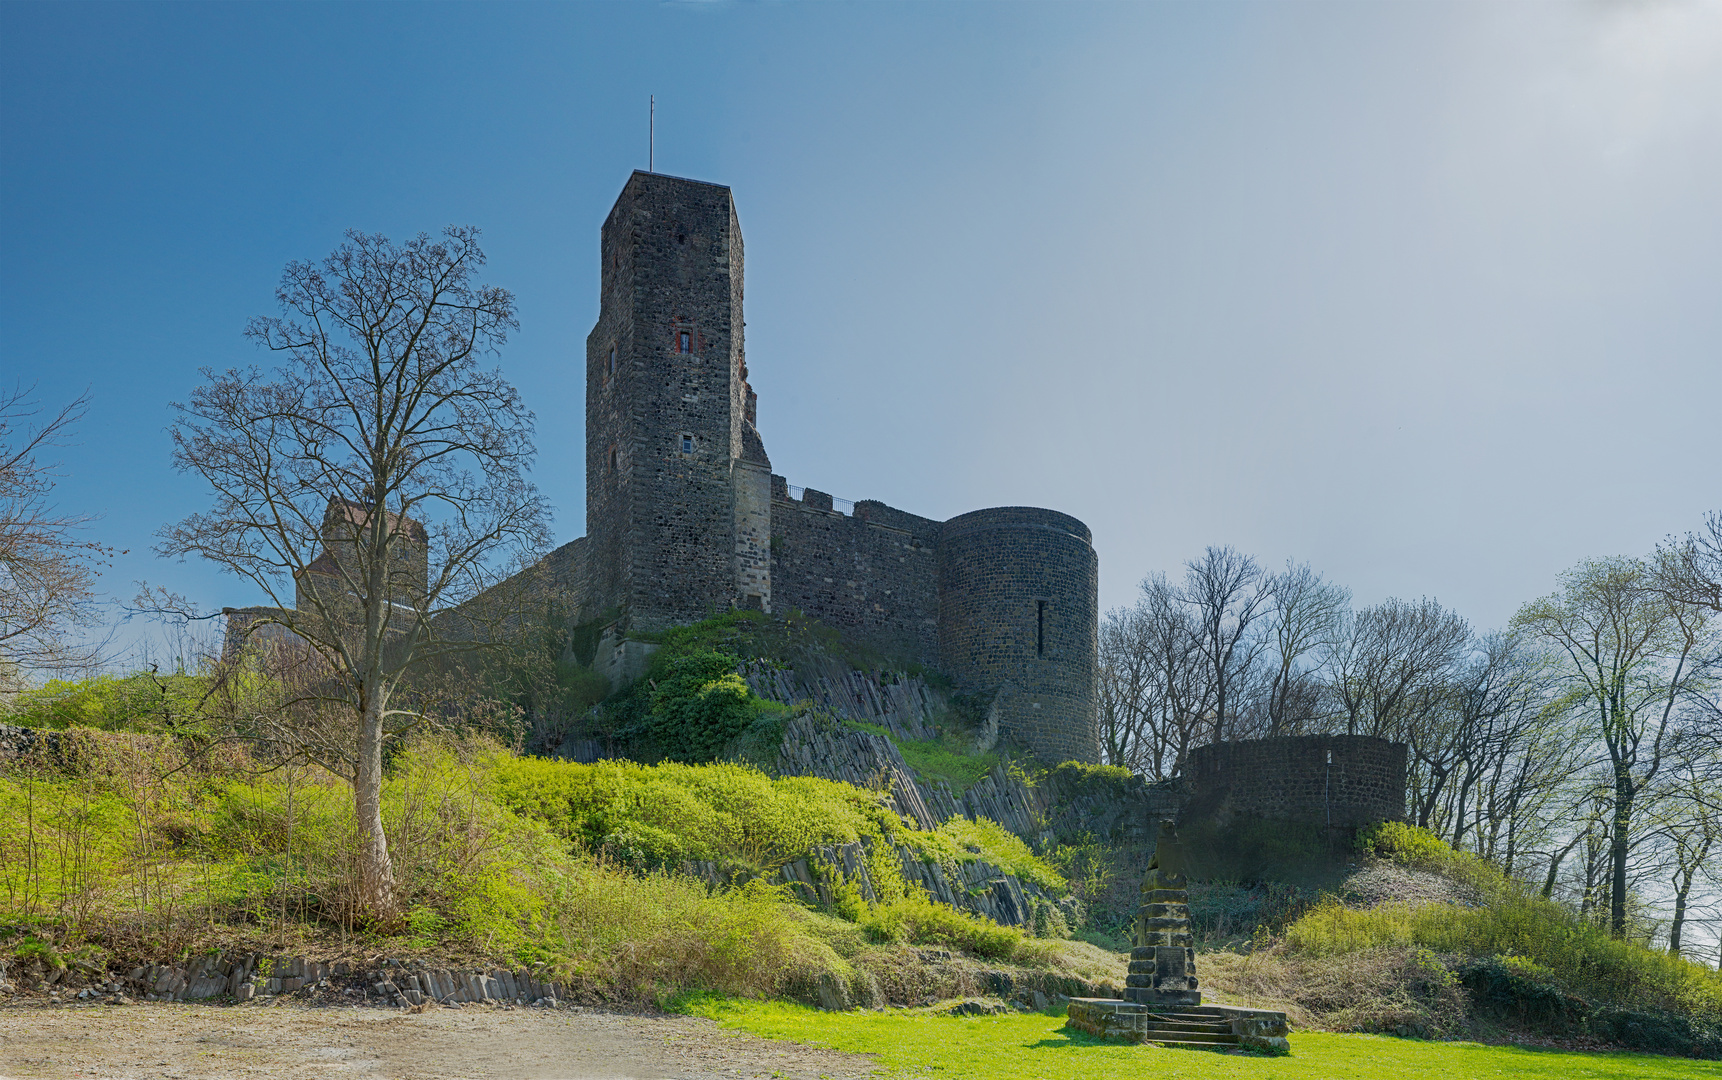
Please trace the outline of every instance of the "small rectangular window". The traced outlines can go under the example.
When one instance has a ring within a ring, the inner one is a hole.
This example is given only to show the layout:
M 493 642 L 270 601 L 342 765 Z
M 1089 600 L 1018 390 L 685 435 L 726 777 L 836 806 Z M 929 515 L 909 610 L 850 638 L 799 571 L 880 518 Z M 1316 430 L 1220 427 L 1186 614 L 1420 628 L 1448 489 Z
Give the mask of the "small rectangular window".
M 682 452 L 687 453 L 692 453 L 694 449 L 694 440 L 692 434 L 683 434 L 681 438 L 682 442 Z
M 686 354 L 691 352 L 691 334 L 687 331 L 682 331 L 678 333 L 678 352 Z

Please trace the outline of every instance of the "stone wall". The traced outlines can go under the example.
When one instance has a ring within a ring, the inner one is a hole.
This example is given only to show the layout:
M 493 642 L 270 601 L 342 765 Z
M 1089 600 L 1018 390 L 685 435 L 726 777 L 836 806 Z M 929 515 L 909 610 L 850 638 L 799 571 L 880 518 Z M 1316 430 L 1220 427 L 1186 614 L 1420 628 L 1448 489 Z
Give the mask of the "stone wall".
M 1222 823 L 1231 816 L 1240 815 L 1337 827 L 1356 828 L 1405 817 L 1406 745 L 1368 736 L 1329 735 L 1250 740 L 1197 747 L 1190 752 L 1185 778 L 1192 796 L 1179 820 L 1213 819 Z
M 603 226 L 600 315 L 587 341 L 586 430 L 587 527 L 591 581 L 585 604 L 594 609 L 619 608 L 628 624 L 649 630 L 692 621 L 745 601 L 739 579 L 757 568 L 737 564 L 757 542 L 746 490 L 738 509 L 735 483 L 750 484 L 754 465 L 769 469 L 756 433 L 748 444 L 746 368 L 743 345 L 743 245 L 731 193 L 727 187 L 635 171 Z
M 964 690 L 994 696 L 1001 734 L 1051 765 L 1065 761 L 1099 762 L 1097 723 L 1098 568 L 1088 528 L 1074 517 L 1041 508 L 1001 507 L 971 512 L 946 521 L 939 538 L 939 649 L 942 669 Z
M 937 662 L 938 567 L 935 545 L 942 524 L 871 500 L 856 503 L 852 515 L 834 510 L 831 496 L 808 488 L 801 499 L 791 498 L 786 478 L 773 474 L 771 513 L 772 540 L 771 582 L 774 611 L 797 610 L 892 656 L 931 665 Z
M 748 381 L 744 341 L 744 251 L 733 195 L 728 187 L 653 173 L 634 172 L 601 227 L 600 313 L 586 341 L 586 536 L 558 549 L 522 574 L 439 616 L 439 633 L 474 639 L 545 616 L 571 627 L 613 621 L 618 642 L 740 607 L 779 613 L 796 610 L 893 659 L 942 668 L 965 690 L 991 701 L 989 728 L 1048 762 L 1099 761 L 1096 727 L 1097 563 L 1086 525 L 1056 511 L 1017 507 L 981 510 L 941 523 L 867 499 L 840 513 L 829 494 L 809 489 L 797 499 L 771 466 L 755 422 L 757 397 Z M 632 653 L 617 645 L 604 654 L 613 676 L 634 671 Z

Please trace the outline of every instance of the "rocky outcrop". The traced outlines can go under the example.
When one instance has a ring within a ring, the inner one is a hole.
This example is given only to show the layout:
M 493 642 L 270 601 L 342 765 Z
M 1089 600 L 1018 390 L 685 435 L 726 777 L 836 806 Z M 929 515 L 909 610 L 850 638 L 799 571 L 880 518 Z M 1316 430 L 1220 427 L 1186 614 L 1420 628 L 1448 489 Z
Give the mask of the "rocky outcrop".
M 61 754 L 65 739 L 64 734 L 58 730 L 0 724 L 0 763 L 27 757 L 38 757 L 50 760 L 57 760 Z
M 815 714 L 803 714 L 787 722 L 776 765 L 781 776 L 811 776 L 840 781 L 886 793 L 893 810 L 922 829 L 932 829 L 952 815 L 935 813 L 928 805 L 925 792 L 895 746 L 886 737 L 836 724 Z
M 800 661 L 792 668 L 757 661 L 744 666 L 741 674 L 758 697 L 790 704 L 809 704 L 841 718 L 885 727 L 895 738 L 919 741 L 936 737 L 933 718 L 947 709 L 944 697 L 931 689 L 921 677 L 894 672 L 865 672 L 832 658 L 821 656 Z

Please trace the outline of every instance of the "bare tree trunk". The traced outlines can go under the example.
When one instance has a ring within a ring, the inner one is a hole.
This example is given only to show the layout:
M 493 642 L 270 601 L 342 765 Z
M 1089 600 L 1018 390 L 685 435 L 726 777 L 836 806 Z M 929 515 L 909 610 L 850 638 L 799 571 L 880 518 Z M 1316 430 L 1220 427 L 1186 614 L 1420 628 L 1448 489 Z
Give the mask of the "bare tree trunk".
M 375 694 L 366 694 L 359 719 L 361 726 L 354 780 L 355 812 L 358 830 L 358 907 L 371 922 L 388 923 L 396 917 L 393 870 L 383 826 L 381 806 L 383 727 L 382 703 Z
M 1669 954 L 1678 957 L 1681 951 L 1681 940 L 1689 893 L 1694 875 L 1692 870 L 1687 870 L 1677 882 L 1673 915 L 1670 928 L 1669 943 Z
M 1627 865 L 1630 847 L 1629 836 L 1635 792 L 1630 772 L 1624 766 L 1616 768 L 1615 801 L 1611 833 L 1609 902 L 1610 906 L 1610 933 L 1617 938 L 1624 938 L 1626 926 Z
M 1567 846 L 1551 856 L 1548 871 L 1540 894 L 1542 899 L 1547 900 L 1551 898 L 1553 889 L 1557 880 L 1559 869 L 1564 859 L 1584 838 L 1585 834 L 1581 833 L 1572 840 Z
M 1676 956 L 1680 955 L 1683 928 L 1692 884 L 1697 869 L 1704 864 L 1713 845 L 1713 841 L 1706 836 L 1690 861 L 1682 859 L 1674 883 L 1676 887 L 1674 911 L 1670 931 L 1670 954 Z

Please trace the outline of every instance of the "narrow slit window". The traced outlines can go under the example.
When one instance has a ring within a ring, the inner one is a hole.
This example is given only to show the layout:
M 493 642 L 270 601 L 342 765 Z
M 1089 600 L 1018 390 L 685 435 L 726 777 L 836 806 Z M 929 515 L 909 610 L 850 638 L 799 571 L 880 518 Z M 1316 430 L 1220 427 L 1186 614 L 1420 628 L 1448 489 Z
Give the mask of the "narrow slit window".
M 1040 599 L 1037 603 L 1037 656 L 1045 657 L 1045 630 L 1047 601 Z
M 612 473 L 616 472 L 618 467 L 618 455 L 616 447 L 613 444 L 609 449 L 608 453 L 609 467 Z
M 691 352 L 691 334 L 687 331 L 680 331 L 678 334 L 678 352 L 686 354 Z
M 608 376 L 612 378 L 616 375 L 617 356 L 615 347 L 611 347 L 609 351 L 608 360 Z

